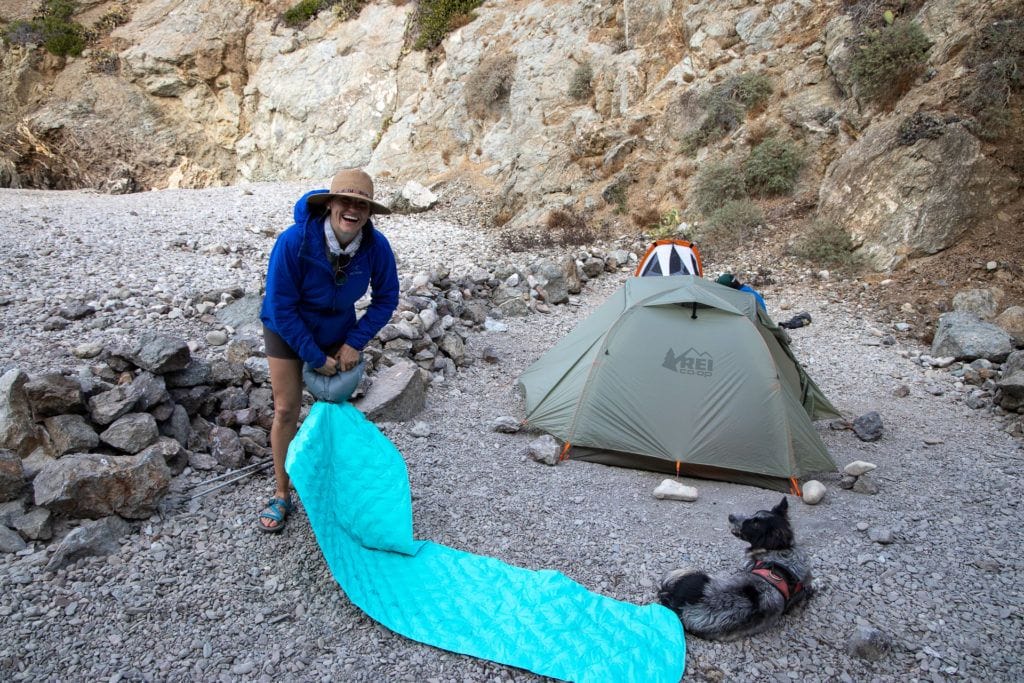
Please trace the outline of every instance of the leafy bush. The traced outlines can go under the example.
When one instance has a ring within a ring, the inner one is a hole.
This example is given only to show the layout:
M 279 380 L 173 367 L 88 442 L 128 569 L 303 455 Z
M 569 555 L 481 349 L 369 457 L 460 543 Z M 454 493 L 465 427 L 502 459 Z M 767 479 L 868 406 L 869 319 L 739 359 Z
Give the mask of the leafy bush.
M 962 94 L 977 122 L 976 131 L 980 136 L 988 140 L 996 140 L 1014 128 L 1014 112 L 1020 110 L 1019 98 L 1024 90 L 1024 10 L 1018 10 L 1011 14 L 998 17 L 983 27 L 968 49 L 965 60 L 974 70 L 973 78 Z
M 716 244 L 721 247 L 737 245 L 749 239 L 752 235 L 756 227 L 764 222 L 764 216 L 759 206 L 748 199 L 741 199 L 728 202 L 708 215 L 702 234 L 702 241 L 708 241 Z
M 297 4 L 292 6 L 282 14 L 282 19 L 286 25 L 293 27 L 301 26 L 307 23 L 317 15 L 321 10 L 326 8 L 328 4 L 327 0 L 301 0 Z
M 842 0 L 843 11 L 851 17 L 855 26 L 880 26 L 892 23 L 897 16 L 905 16 L 916 11 L 924 4 L 924 0 Z
M 626 213 L 627 209 L 627 191 L 628 179 L 620 178 L 605 188 L 602 192 L 602 197 L 606 203 L 616 206 L 615 213 L 620 214 Z
M 742 105 L 720 91 L 714 90 L 702 99 L 705 110 L 705 114 L 698 128 L 687 135 L 683 141 L 684 152 L 693 152 L 708 144 L 721 139 L 730 132 L 740 125 L 744 115 L 744 111 Z
M 35 44 L 42 44 L 47 51 L 58 56 L 80 56 L 85 47 L 85 29 L 71 19 L 78 8 L 74 0 L 45 0 L 40 15 L 30 21 L 15 21 L 4 31 L 4 38 L 7 43 L 20 45 Z
M 472 11 L 482 4 L 482 0 L 420 0 L 415 19 L 417 30 L 417 37 L 413 47 L 418 50 L 425 49 L 432 49 L 440 44 L 448 33 L 469 22 L 474 16 Z
M 467 79 L 463 91 L 464 100 L 469 113 L 478 119 L 483 119 L 489 114 L 498 112 L 508 100 L 513 85 L 516 57 L 510 52 L 503 50 L 486 55 Z
M 653 239 L 665 239 L 675 237 L 678 235 L 682 221 L 680 210 L 673 208 L 662 213 L 656 222 L 653 222 L 647 226 L 647 231 Z
M 854 247 L 850 234 L 846 231 L 831 223 L 815 219 L 808 228 L 794 243 L 792 249 L 793 255 L 816 265 L 848 269 L 856 267 L 860 263 L 860 259 L 853 253 Z
M 93 50 L 90 59 L 90 67 L 93 72 L 109 75 L 117 75 L 120 70 L 120 64 L 119 55 L 115 52 L 100 50 Z
M 859 94 L 868 100 L 888 105 L 901 97 L 911 86 L 924 67 L 927 54 L 932 44 L 917 23 L 906 21 L 897 21 L 878 30 L 870 30 L 860 36 L 855 44 L 851 61 L 851 76 Z
M 335 5 L 335 12 L 339 19 L 343 21 L 347 21 L 357 17 L 361 11 L 369 2 L 369 0 L 336 0 Z
M 588 100 L 593 92 L 592 84 L 593 74 L 593 70 L 589 62 L 585 62 L 577 67 L 572 77 L 569 87 L 568 93 L 571 98 L 577 101 L 584 101 Z
M 128 10 L 125 6 L 121 5 L 107 11 L 96 22 L 93 27 L 94 31 L 104 34 L 108 33 L 117 27 L 126 24 L 130 18 L 130 14 Z
M 726 87 L 731 96 L 742 105 L 748 113 L 763 106 L 773 91 L 770 79 L 765 74 L 757 72 L 743 74 L 732 78 L 726 82 Z
M 43 38 L 42 27 L 35 22 L 19 20 L 13 22 L 5 28 L 3 37 L 5 42 L 10 45 L 17 45 L 21 46 L 43 43 Z
M 780 138 L 770 138 L 753 148 L 749 156 L 743 163 L 743 175 L 747 191 L 756 196 L 770 196 L 791 193 L 804 163 L 803 157 L 793 144 Z
M 940 118 L 927 112 L 919 111 L 903 120 L 900 124 L 897 137 L 897 143 L 902 146 L 909 146 L 921 139 L 934 139 L 940 137 L 945 131 L 945 122 Z
M 762 107 L 772 91 L 771 81 L 763 73 L 750 73 L 733 77 L 714 87 L 711 91 L 701 98 L 701 103 L 705 109 L 705 115 L 697 129 L 686 136 L 683 142 L 684 151 L 691 152 L 720 139 L 739 126 L 747 112 Z
M 696 179 L 693 193 L 695 206 L 704 214 L 709 214 L 729 201 L 742 199 L 747 196 L 745 179 L 743 174 L 737 166 L 729 162 L 720 162 L 709 164 L 702 168 Z

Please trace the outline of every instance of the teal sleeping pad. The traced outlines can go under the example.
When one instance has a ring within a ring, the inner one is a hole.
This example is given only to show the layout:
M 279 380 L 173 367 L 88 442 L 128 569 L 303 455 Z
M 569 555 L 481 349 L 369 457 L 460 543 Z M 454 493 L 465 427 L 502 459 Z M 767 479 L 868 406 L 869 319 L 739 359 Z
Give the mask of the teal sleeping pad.
M 505 664 L 561 680 L 595 682 L 677 682 L 682 677 L 685 660 L 685 642 L 680 621 L 672 611 L 658 604 L 639 606 L 595 594 L 556 571 L 524 569 L 413 537 L 411 500 L 406 465 L 394 445 L 352 405 L 317 402 L 290 446 L 286 466 L 332 574 L 351 601 L 369 616 L 398 634 L 436 647 Z

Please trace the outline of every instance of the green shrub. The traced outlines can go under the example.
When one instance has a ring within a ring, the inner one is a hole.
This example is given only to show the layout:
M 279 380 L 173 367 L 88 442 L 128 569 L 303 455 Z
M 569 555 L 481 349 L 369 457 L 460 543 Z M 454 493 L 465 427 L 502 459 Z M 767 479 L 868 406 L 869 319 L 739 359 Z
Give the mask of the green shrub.
M 850 234 L 843 229 L 831 223 L 819 220 L 814 220 L 809 227 L 794 243 L 792 249 L 793 255 L 818 266 L 827 266 L 833 268 L 852 269 L 860 264 L 860 259 L 853 253 L 854 247 Z
M 726 83 L 726 87 L 733 98 L 741 104 L 747 112 L 757 109 L 763 106 L 773 91 L 770 79 L 765 74 L 758 72 L 744 74 L 731 78 Z
M 755 228 L 764 222 L 764 216 L 759 206 L 748 199 L 741 199 L 728 202 L 709 214 L 702 232 L 702 241 L 712 242 L 720 247 L 734 246 L 748 240 L 753 234 Z
M 593 70 L 588 61 L 579 65 L 574 72 L 569 86 L 568 93 L 571 98 L 577 101 L 584 101 L 588 100 L 593 92 L 592 84 L 593 74 Z
M 628 179 L 620 178 L 605 188 L 602 192 L 602 197 L 608 205 L 616 205 L 615 213 L 620 214 L 626 213 L 627 209 L 627 187 L 629 183 Z
M 282 14 L 282 18 L 286 25 L 293 27 L 301 26 L 305 24 L 315 17 L 326 5 L 325 0 L 299 0 L 301 1 L 291 7 Z
M 683 152 L 691 153 L 706 145 L 721 139 L 741 124 L 747 112 L 763 106 L 772 91 L 771 81 L 763 73 L 749 73 L 731 78 L 717 85 L 701 98 L 700 103 L 705 108 L 705 114 L 698 128 L 686 136 L 683 141 Z
M 870 26 L 878 27 L 893 23 L 897 17 L 906 16 L 915 12 L 923 5 L 925 0 L 842 0 L 842 10 L 851 17 L 855 26 L 859 27 Z
M 21 20 L 17 20 L 8 25 L 4 30 L 3 38 L 6 44 L 13 45 L 17 45 L 22 46 L 26 45 L 39 44 L 43 43 L 43 33 L 40 25 L 36 22 Z
M 440 44 L 447 35 L 453 30 L 468 23 L 473 17 L 472 11 L 482 4 L 482 0 L 420 0 L 415 19 L 417 30 L 417 37 L 414 44 L 414 49 L 432 49 Z
M 477 119 L 484 119 L 490 114 L 497 114 L 508 100 L 513 85 L 516 59 L 513 53 L 504 50 L 487 54 L 465 81 L 463 96 L 468 112 Z
M 683 141 L 684 152 L 691 153 L 704 146 L 721 139 L 737 127 L 742 122 L 744 111 L 743 106 L 721 91 L 714 90 L 701 99 L 706 113 L 697 129 L 686 135 Z
M 770 196 L 791 193 L 804 163 L 803 157 L 791 142 L 777 138 L 769 138 L 753 148 L 748 158 L 744 161 L 742 170 L 747 191 L 754 196 Z
M 86 35 L 85 28 L 71 19 L 78 7 L 73 0 L 47 0 L 42 7 L 40 15 L 30 21 L 17 21 L 8 26 L 4 33 L 4 39 L 7 43 L 20 45 L 40 44 L 50 53 L 60 56 L 80 56 L 85 47 Z
M 364 7 L 369 4 L 369 0 L 335 0 L 335 12 L 339 19 L 343 21 L 347 21 L 356 18 Z
M 871 30 L 861 35 L 855 44 L 851 61 L 851 76 L 859 94 L 868 100 L 888 105 L 901 97 L 911 86 L 924 67 L 927 54 L 932 45 L 918 24 L 907 21 L 897 21 L 878 30 Z
M 694 204 L 705 216 L 729 201 L 745 198 L 747 194 L 744 176 L 740 169 L 734 164 L 729 162 L 710 163 L 702 168 L 696 179 L 693 193 L 694 197 Z
M 975 132 L 984 139 L 995 140 L 1010 132 L 1014 126 L 1014 112 L 1019 116 L 1021 95 L 1024 90 L 1024 10 L 1018 10 L 1014 13 L 997 17 L 983 27 L 967 50 L 965 61 L 973 70 L 972 78 L 962 92 L 962 96 L 976 120 Z
M 941 136 L 945 130 L 945 122 L 937 116 L 924 111 L 919 111 L 901 121 L 897 136 L 897 143 L 902 146 L 909 146 L 921 139 L 935 139 Z

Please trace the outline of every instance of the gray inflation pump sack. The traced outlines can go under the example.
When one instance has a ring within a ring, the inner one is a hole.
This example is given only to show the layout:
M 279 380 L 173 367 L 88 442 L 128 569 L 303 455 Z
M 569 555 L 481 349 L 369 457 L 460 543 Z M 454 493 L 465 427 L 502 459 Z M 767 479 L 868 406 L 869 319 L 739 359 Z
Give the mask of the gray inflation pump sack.
M 361 357 L 359 363 L 350 370 L 337 372 L 334 376 L 326 376 L 316 372 L 308 363 L 303 363 L 303 379 L 306 387 L 316 400 L 334 403 L 342 403 L 348 400 L 358 386 L 363 374 L 365 366 L 365 360 Z

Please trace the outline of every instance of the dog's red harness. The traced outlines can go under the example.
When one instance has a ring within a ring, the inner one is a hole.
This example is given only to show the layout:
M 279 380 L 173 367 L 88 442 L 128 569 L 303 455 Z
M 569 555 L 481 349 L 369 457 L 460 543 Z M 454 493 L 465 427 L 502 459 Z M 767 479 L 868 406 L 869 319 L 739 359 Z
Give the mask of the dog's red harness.
M 763 578 L 775 587 L 782 595 L 787 603 L 800 592 L 804 589 L 801 582 L 797 581 L 792 584 L 783 576 L 778 574 L 773 570 L 772 566 L 758 559 L 755 563 L 752 573 Z

